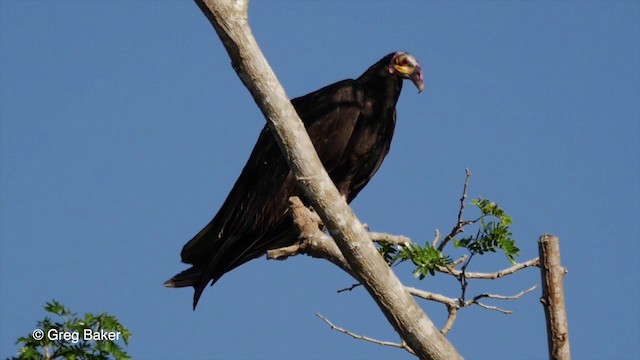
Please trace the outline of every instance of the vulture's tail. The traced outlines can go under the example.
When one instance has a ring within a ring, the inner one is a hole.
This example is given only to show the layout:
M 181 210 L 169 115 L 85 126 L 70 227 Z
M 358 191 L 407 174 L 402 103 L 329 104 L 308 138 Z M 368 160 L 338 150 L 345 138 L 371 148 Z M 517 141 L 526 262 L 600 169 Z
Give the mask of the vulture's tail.
M 194 291 L 193 308 L 194 310 L 201 295 L 205 288 L 208 281 L 204 282 L 202 280 L 202 269 L 198 267 L 192 267 L 174 276 L 170 279 L 165 282 L 163 286 L 171 288 L 176 288 L 192 286 L 194 287 Z

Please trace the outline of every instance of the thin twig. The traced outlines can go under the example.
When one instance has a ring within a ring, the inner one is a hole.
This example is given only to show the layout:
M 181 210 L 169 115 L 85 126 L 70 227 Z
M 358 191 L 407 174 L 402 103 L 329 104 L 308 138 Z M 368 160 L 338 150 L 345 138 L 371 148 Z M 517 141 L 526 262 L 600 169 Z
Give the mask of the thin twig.
M 365 336 L 356 334 L 352 332 L 337 326 L 332 323 L 326 318 L 320 314 L 316 312 L 316 316 L 322 320 L 328 325 L 329 325 L 332 330 L 335 330 L 359 340 L 367 341 L 373 343 L 384 346 L 388 346 L 393 347 L 404 349 L 414 355 L 415 355 L 414 351 L 404 342 L 398 343 L 383 341 L 375 339 Z
M 537 285 L 534 285 L 528 289 L 522 291 L 517 294 L 510 296 L 501 295 L 486 293 L 481 294 L 474 297 L 474 301 L 482 298 L 486 298 L 502 300 L 515 300 L 521 297 L 526 294 L 531 292 L 537 288 Z
M 355 288 L 362 285 L 363 284 L 358 283 L 354 283 L 356 284 L 353 284 L 349 287 L 338 290 L 337 289 L 337 293 L 339 293 L 347 291 L 351 291 Z
M 510 315 L 512 314 L 512 311 L 502 309 L 495 306 L 486 305 L 482 303 L 478 302 L 474 302 L 474 304 L 479 306 L 485 309 L 492 310 L 503 313 L 503 314 Z
M 461 291 L 460 302 L 463 303 L 465 298 L 467 286 L 468 285 L 466 273 L 466 269 L 469 264 L 475 253 L 472 252 L 464 263 L 457 277 L 459 282 L 460 282 L 461 287 Z
M 462 218 L 463 211 L 465 207 L 465 201 L 467 197 L 467 191 L 471 173 L 469 169 L 465 167 L 465 173 L 466 175 L 462 195 L 460 199 L 460 205 L 456 224 L 452 230 L 449 235 L 446 236 L 442 242 L 438 247 L 438 251 L 442 251 L 445 245 L 458 234 L 464 231 L 463 227 L 467 225 L 471 224 L 475 221 L 463 221 Z
M 502 309 L 495 306 L 490 306 L 479 302 L 480 299 L 486 298 L 490 299 L 507 300 L 515 300 L 521 297 L 526 294 L 531 292 L 537 288 L 537 285 L 535 285 L 530 288 L 522 291 L 517 294 L 510 296 L 501 295 L 486 293 L 480 294 L 476 296 L 472 299 L 466 302 L 463 306 L 470 306 L 474 304 L 486 309 L 493 310 L 507 314 L 512 314 L 512 311 Z
M 439 229 L 436 229 L 434 238 L 432 242 L 432 247 L 436 248 L 438 243 L 440 240 L 440 233 Z
M 448 269 L 452 269 L 464 262 L 468 257 L 468 255 L 462 255 L 461 257 L 456 260 L 453 261 L 445 266 Z M 448 271 L 452 271 L 454 270 L 450 270 Z

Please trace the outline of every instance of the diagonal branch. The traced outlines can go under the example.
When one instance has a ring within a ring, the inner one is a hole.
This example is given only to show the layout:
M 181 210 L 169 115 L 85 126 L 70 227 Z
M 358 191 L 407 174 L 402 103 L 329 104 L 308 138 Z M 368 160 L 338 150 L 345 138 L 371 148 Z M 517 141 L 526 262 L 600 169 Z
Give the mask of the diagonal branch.
M 195 0 L 197 4 L 212 24 L 231 58 L 233 67 L 262 112 L 292 171 L 306 199 L 316 211 L 331 234 L 356 279 L 364 285 L 390 323 L 417 356 L 423 359 L 461 359 L 460 355 L 450 342 L 444 338 L 412 297 L 404 292 L 402 284 L 379 255 L 362 225 L 339 193 L 323 167 L 300 119 L 254 38 L 248 23 L 248 0 L 229 0 L 225 1 Z

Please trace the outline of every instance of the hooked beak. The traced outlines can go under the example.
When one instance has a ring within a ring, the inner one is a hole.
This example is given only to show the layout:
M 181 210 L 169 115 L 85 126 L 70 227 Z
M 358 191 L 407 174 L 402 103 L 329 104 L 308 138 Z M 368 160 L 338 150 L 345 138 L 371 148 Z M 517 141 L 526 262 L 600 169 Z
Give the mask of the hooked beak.
M 414 72 L 409 75 L 409 78 L 417 88 L 419 93 L 423 91 L 424 90 L 424 86 L 423 75 L 420 67 L 418 65 L 414 71 Z

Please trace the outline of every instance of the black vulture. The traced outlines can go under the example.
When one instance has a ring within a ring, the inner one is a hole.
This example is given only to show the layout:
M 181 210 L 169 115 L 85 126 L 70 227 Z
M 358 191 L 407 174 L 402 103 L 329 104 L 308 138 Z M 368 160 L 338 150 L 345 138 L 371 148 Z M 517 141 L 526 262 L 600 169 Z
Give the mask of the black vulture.
M 373 65 L 357 79 L 343 80 L 301 97 L 293 99 L 292 103 L 304 124 L 320 158 L 329 175 L 347 202 L 351 202 L 375 174 L 389 150 L 395 125 L 396 115 L 395 107 L 401 91 L 403 79 L 410 79 L 420 92 L 424 88 L 421 66 L 412 55 L 402 51 L 389 54 Z M 293 244 L 298 235 L 288 212 L 288 200 L 290 196 L 301 195 L 293 175 L 269 127 L 265 126 L 240 176 L 219 211 L 209 224 L 184 246 L 181 253 L 182 262 L 193 265 L 164 283 L 168 287 L 182 287 L 193 286 L 195 290 L 193 304 L 194 309 L 206 285 L 215 283 L 226 273 L 246 262 L 265 254 L 267 250 Z

